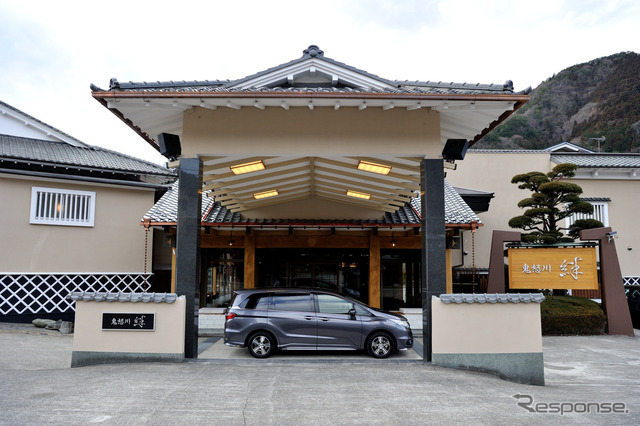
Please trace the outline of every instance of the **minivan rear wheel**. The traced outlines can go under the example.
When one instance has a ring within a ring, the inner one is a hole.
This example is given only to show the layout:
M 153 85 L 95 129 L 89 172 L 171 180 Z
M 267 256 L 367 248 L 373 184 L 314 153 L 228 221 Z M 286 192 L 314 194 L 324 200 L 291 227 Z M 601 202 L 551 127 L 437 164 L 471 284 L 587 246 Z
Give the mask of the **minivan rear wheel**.
M 276 345 L 274 337 L 270 333 L 266 332 L 256 332 L 249 338 L 248 343 L 248 348 L 249 352 L 253 357 L 258 358 L 266 358 L 272 355 L 275 350 Z
M 367 339 L 366 348 L 369 355 L 375 358 L 380 358 L 378 359 L 386 358 L 390 356 L 393 350 L 393 342 L 391 337 L 387 333 L 381 332 L 375 332 Z

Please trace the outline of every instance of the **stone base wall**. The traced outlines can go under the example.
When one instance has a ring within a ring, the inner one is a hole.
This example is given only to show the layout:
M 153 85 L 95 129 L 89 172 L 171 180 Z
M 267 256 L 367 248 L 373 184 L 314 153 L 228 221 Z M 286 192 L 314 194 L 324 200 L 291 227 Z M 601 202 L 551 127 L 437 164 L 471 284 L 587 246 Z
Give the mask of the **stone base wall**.
M 433 326 L 432 363 L 443 366 L 491 373 L 513 382 L 536 385 L 544 385 L 544 371 L 540 311 L 540 302 L 544 296 L 496 295 L 454 295 L 442 295 L 441 298 L 434 297 L 432 303 Z
M 129 362 L 171 361 L 180 362 L 184 360 L 185 340 L 185 322 L 186 302 L 185 297 L 173 294 L 127 293 L 73 293 L 72 297 L 76 304 L 76 317 L 71 367 L 110 363 Z M 143 329 L 139 326 L 128 329 L 113 329 L 109 327 L 103 328 L 102 318 L 104 314 L 111 316 L 125 315 L 155 317 L 154 329 Z

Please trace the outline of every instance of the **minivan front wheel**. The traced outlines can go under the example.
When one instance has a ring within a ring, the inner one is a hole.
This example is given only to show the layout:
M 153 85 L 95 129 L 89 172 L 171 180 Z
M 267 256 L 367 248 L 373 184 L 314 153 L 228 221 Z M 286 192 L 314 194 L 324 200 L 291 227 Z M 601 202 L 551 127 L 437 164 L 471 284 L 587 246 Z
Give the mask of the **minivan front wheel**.
M 367 341 L 366 348 L 369 355 L 375 358 L 380 358 L 378 359 L 386 358 L 390 356 L 393 350 L 393 341 L 387 333 L 381 332 L 376 332 L 369 337 Z
M 275 340 L 273 336 L 269 333 L 265 332 L 257 332 L 249 338 L 248 348 L 249 352 L 253 357 L 258 358 L 266 358 L 272 355 L 275 350 Z

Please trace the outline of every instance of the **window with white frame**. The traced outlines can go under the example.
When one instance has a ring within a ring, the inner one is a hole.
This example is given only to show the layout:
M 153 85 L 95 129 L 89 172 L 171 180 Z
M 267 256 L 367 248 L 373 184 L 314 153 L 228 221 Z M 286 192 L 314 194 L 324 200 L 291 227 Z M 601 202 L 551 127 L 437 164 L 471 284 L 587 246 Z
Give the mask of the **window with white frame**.
M 32 187 L 30 218 L 30 224 L 41 224 L 71 226 L 94 227 L 95 203 L 96 193 L 89 191 L 81 191 L 65 189 L 60 189 L 40 187 Z
M 573 215 L 566 218 L 566 223 L 565 225 L 568 229 L 576 220 L 585 219 L 594 219 L 602 222 L 605 227 L 609 226 L 608 209 L 608 201 L 611 200 L 603 201 L 594 201 L 587 199 L 582 199 L 582 201 L 586 201 L 590 203 L 594 208 L 592 214 L 585 214 L 577 213 Z

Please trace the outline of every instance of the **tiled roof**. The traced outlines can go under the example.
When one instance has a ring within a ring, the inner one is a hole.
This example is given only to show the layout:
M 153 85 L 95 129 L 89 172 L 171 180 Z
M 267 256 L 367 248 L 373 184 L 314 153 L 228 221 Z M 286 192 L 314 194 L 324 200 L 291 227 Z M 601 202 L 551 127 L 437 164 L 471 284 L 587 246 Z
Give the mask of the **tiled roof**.
M 145 219 L 151 219 L 152 223 L 177 223 L 178 199 L 178 181 L 176 181 L 165 193 L 161 198 L 144 216 Z M 214 199 L 203 195 L 202 200 L 201 215 L 202 219 L 208 217 L 208 213 L 215 205 Z M 233 217 L 230 217 L 226 222 L 233 222 Z M 233 215 L 237 218 L 241 215 L 237 213 Z M 218 207 L 228 212 L 224 207 L 220 207 L 218 203 Z
M 389 80 L 324 56 L 324 52 L 316 46 L 312 45 L 303 51 L 302 57 L 236 80 L 224 80 L 144 82 L 119 82 L 115 79 L 111 80 L 109 90 L 114 91 L 170 92 L 221 93 L 281 93 L 354 93 L 409 94 L 513 94 L 513 84 L 510 80 L 503 84 L 488 84 L 422 81 L 411 81 Z M 355 88 L 342 86 L 322 87 L 247 87 L 245 83 L 306 61 L 312 58 L 332 64 L 376 81 L 389 87 L 383 89 L 370 87 Z M 100 90 L 97 86 L 94 90 Z
M 582 201 L 591 202 L 611 202 L 611 198 L 607 197 L 580 197 L 581 202 Z
M 481 94 L 514 93 L 503 85 L 488 85 L 463 83 L 423 82 L 395 82 L 395 87 L 382 89 L 376 88 L 326 87 L 257 87 L 237 88 L 211 81 L 173 82 L 169 81 L 152 83 L 142 82 L 117 83 L 117 86 L 112 86 L 109 90 L 145 92 L 223 93 L 259 93 L 270 94 L 313 93 L 334 94 L 342 93 L 361 94 L 382 94 L 387 95 L 398 94 L 402 95 L 441 94 Z
M 468 224 L 472 222 L 481 222 L 478 216 L 473 212 L 454 188 L 445 179 L 445 222 L 448 224 Z M 419 198 L 413 198 L 411 204 L 418 214 L 419 216 L 421 213 L 421 202 Z
M 252 224 L 271 225 L 298 223 L 312 223 L 316 224 L 329 223 L 357 224 L 384 225 L 419 225 L 421 221 L 420 214 L 420 198 L 414 198 L 410 202 L 393 213 L 385 213 L 384 218 L 379 220 L 338 220 L 276 219 L 246 218 L 239 213 L 232 213 L 223 206 L 215 202 L 213 198 L 202 196 L 202 223 Z M 445 223 L 449 225 L 456 224 L 468 224 L 472 222 L 481 222 L 478 217 L 467 205 L 449 183 L 445 180 Z M 177 223 L 178 188 L 177 181 L 150 210 L 144 215 L 144 219 L 151 219 L 151 223 Z
M 545 300 L 545 296 L 541 293 L 502 293 L 500 294 L 443 294 L 439 297 L 442 302 L 446 304 L 455 303 L 455 304 L 468 303 L 489 303 L 493 304 L 498 303 L 540 303 Z
M 543 154 L 548 152 L 544 150 L 537 150 L 515 149 L 485 149 L 471 148 L 467 150 L 467 154 L 472 153 L 485 153 L 508 154 Z
M 551 161 L 557 164 L 564 163 L 572 163 L 584 168 L 640 168 L 640 154 L 623 154 L 601 153 L 595 153 L 591 154 L 551 154 Z
M 147 303 L 151 302 L 158 303 L 174 303 L 178 297 L 176 293 L 151 293 L 107 292 L 97 292 L 84 291 L 80 292 L 72 292 L 66 298 L 75 301 L 82 300 L 80 301 L 113 302 L 138 302 Z
M 28 138 L 5 135 L 0 135 L 0 161 L 17 160 L 44 163 L 59 166 L 68 166 L 76 168 L 95 169 L 107 171 L 116 171 L 125 173 L 148 174 L 172 177 L 175 172 L 153 163 L 141 160 L 113 151 L 94 146 L 78 147 L 62 142 L 54 142 Z

